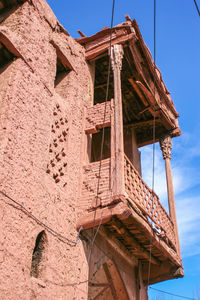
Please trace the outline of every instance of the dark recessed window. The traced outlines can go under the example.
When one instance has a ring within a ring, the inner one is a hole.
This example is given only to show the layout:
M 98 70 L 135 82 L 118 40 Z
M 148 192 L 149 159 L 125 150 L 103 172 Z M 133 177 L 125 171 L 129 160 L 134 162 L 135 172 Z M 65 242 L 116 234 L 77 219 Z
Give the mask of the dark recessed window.
M 35 245 L 32 256 L 31 273 L 30 271 L 31 276 L 36 277 L 36 278 L 41 277 L 43 270 L 44 272 L 46 257 L 45 259 L 45 255 L 47 244 L 47 239 L 45 231 L 43 231 L 39 233 L 36 239 Z
M 0 3 L 0 23 L 12 13 L 14 12 L 14 10 L 18 8 L 21 4 L 22 4 L 27 0 L 1 0 Z
M 68 75 L 71 70 L 70 68 L 62 63 L 60 58 L 58 56 L 57 59 L 56 73 L 55 82 L 55 86 L 66 76 Z
M 12 53 L 0 42 L 0 73 L 13 61 L 16 56 Z

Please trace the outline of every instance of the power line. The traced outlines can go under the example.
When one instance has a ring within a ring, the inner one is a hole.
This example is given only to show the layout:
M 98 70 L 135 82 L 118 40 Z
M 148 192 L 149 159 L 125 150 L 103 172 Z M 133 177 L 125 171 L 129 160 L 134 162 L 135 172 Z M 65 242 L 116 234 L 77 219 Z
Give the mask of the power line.
M 33 220 L 39 225 L 46 229 L 47 231 L 64 243 L 67 243 L 69 246 L 74 247 L 77 245 L 79 239 L 80 231 L 80 229 L 75 243 L 74 241 L 69 239 L 56 231 L 44 223 L 35 216 L 24 207 L 24 205 L 13 199 L 5 193 L 2 191 L 0 191 L 0 195 L 1 194 L 12 202 L 15 204 L 13 204 L 6 202 L 7 204 L 21 211 Z M 3 201 L 5 202 L 6 201 L 2 200 Z
M 103 250 L 99 244 L 100 243 L 93 242 L 93 239 L 90 236 L 85 230 L 84 233 L 82 231 L 81 236 L 87 240 L 89 240 L 92 244 L 92 241 L 94 245 L 95 244 L 96 247 L 109 259 L 117 266 L 119 270 L 123 271 L 125 274 L 130 275 L 122 266 L 118 264 L 114 258 L 104 250 Z M 130 250 L 126 247 L 126 248 L 128 251 Z M 88 281 L 89 283 L 89 280 Z
M 184 299 L 195 300 L 197 299 L 194 298 L 187 297 L 180 295 L 168 292 L 158 289 L 150 287 L 149 286 L 150 289 L 161 292 L 165 294 L 166 294 L 177 297 Z
M 194 0 L 195 6 L 199 16 L 200 16 L 200 11 L 197 3 L 196 0 Z
M 103 151 L 105 136 L 105 127 L 104 127 L 106 116 L 106 104 L 108 100 L 109 87 L 110 81 L 111 61 L 110 55 L 109 54 L 108 73 L 107 78 L 106 93 L 105 106 L 104 110 L 103 127 L 101 143 L 100 159 L 98 177 L 97 188 L 96 199 L 96 203 L 94 215 L 93 225 L 92 229 L 93 233 L 92 234 L 93 238 L 92 240 L 88 258 L 88 265 L 90 268 L 90 263 L 92 252 L 93 247 L 96 237 L 101 226 L 103 217 L 103 212 L 102 214 L 100 222 L 95 233 L 95 223 L 97 208 L 98 198 L 100 185 L 101 169 L 102 163 Z M 111 21 L 110 32 L 110 44 L 109 46 L 110 52 L 111 54 L 112 38 L 112 33 L 114 14 L 115 4 L 115 0 L 113 0 L 112 7 Z
M 154 209 L 154 183 L 155 176 L 154 178 L 155 170 L 155 133 L 156 135 L 155 128 L 155 82 L 156 64 L 156 0 L 154 0 L 154 37 L 153 46 L 154 44 L 153 54 L 154 66 L 153 73 L 154 89 L 153 93 L 154 93 L 153 115 L 153 140 L 152 159 L 152 217 L 153 219 Z M 151 268 L 152 247 L 152 234 L 150 237 L 150 248 L 149 253 L 150 251 L 149 257 L 148 276 L 148 286 L 149 284 Z M 152 220 L 151 223 L 153 222 Z

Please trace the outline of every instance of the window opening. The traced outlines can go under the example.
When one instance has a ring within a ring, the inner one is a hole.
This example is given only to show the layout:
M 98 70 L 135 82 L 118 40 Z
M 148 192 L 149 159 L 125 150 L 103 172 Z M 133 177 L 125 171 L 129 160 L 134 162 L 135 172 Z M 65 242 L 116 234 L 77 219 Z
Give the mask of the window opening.
M 0 23 L 12 13 L 15 12 L 13 11 L 19 7 L 19 5 L 24 4 L 25 0 L 1 0 L 0 3 Z
M 94 93 L 94 104 L 105 102 L 106 98 L 107 80 L 108 73 L 109 57 L 110 56 L 106 55 L 100 58 L 95 61 L 95 74 Z M 109 87 L 108 96 L 108 100 L 112 99 L 114 96 L 113 77 L 112 70 L 110 73 Z
M 126 155 L 129 159 L 135 168 L 136 168 L 140 175 L 141 175 L 141 157 L 140 152 L 138 149 L 137 143 L 134 130 L 133 127 L 128 127 L 124 126 L 124 151 Z
M 58 56 L 57 58 L 56 73 L 55 82 L 55 86 L 56 86 L 61 82 L 64 77 L 68 75 L 71 70 L 70 68 L 62 63 L 60 58 Z
M 16 56 L 8 50 L 5 46 L 5 45 L 0 42 L 0 73 L 2 73 L 7 66 L 13 61 Z
M 47 237 L 45 231 L 43 231 L 39 233 L 36 239 L 35 245 L 32 256 L 31 273 L 30 271 L 31 276 L 36 277 L 36 278 L 40 277 L 44 269 L 45 254 L 45 250 L 47 242 Z

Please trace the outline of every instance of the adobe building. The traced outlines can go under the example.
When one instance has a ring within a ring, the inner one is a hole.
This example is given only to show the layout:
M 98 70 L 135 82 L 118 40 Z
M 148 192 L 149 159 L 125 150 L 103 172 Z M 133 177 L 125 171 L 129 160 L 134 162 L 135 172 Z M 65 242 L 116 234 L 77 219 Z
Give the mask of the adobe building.
M 138 25 L 127 16 L 125 21 L 112 29 L 106 28 L 90 37 L 83 36 L 75 41 L 60 24 L 44 0 L 0 0 L 0 140 L 0 300 L 7 300 L 60 300 L 85 299 L 96 300 L 100 299 L 141 300 L 147 299 L 147 286 L 154 283 L 183 276 L 183 272 L 176 219 L 175 203 L 170 165 L 171 151 L 171 138 L 181 134 L 177 121 L 178 115 L 158 68 L 154 64 L 150 53 L 142 38 Z M 169 215 L 165 210 L 155 192 L 143 181 L 139 148 L 159 141 L 165 162 L 169 205 Z M 109 90 L 107 83 L 109 64 L 110 68 Z

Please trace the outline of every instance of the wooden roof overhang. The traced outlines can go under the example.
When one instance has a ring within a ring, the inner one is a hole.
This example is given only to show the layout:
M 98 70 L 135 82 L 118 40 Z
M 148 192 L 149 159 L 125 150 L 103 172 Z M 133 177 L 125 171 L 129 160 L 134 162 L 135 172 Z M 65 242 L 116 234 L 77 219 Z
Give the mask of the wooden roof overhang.
M 152 143 L 154 117 L 155 115 L 156 135 L 155 141 L 158 141 L 162 135 L 168 133 L 173 137 L 181 134 L 177 118 L 179 116 L 175 108 L 169 93 L 162 79 L 161 73 L 156 65 L 154 70 L 154 63 L 151 54 L 143 40 L 137 22 L 129 20 L 112 28 L 112 33 L 110 28 L 104 28 L 99 32 L 92 36 L 88 37 L 83 37 L 76 40 L 85 47 L 85 51 L 86 60 L 96 62 L 96 76 L 95 80 L 98 84 L 95 85 L 95 91 L 98 87 L 97 98 L 105 99 L 106 79 L 107 77 L 108 53 L 110 46 L 110 36 L 112 45 L 119 44 L 123 45 L 124 53 L 123 65 L 121 74 L 122 82 L 123 114 L 125 128 L 134 126 L 138 147 Z M 154 80 L 155 82 L 155 102 L 154 99 Z M 109 87 L 113 87 L 112 79 Z M 113 97 L 112 92 L 109 97 Z

